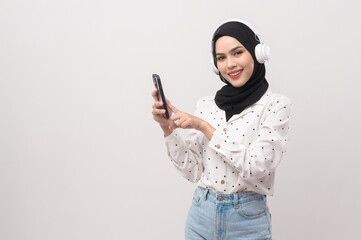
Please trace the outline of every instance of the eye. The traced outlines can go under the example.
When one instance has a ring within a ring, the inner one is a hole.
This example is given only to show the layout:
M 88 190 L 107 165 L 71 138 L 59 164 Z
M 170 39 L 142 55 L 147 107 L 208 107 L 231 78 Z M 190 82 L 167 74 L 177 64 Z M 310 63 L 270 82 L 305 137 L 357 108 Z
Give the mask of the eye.
M 240 55 L 244 52 L 240 51 L 237 51 L 236 50 L 235 55 Z
M 225 59 L 225 57 L 223 56 L 219 56 L 217 59 L 217 61 L 221 61 Z

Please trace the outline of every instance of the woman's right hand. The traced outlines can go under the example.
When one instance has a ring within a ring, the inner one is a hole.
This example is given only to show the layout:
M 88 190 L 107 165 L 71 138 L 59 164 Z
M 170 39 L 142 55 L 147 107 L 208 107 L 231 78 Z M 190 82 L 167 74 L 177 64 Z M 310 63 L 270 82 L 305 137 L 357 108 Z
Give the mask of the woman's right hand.
M 154 89 L 152 93 L 152 96 L 155 102 L 152 106 L 152 109 L 153 119 L 159 123 L 161 128 L 163 129 L 165 136 L 167 136 L 171 134 L 176 127 L 175 123 L 169 118 L 169 119 L 164 118 L 165 110 L 162 106 L 163 106 L 163 102 L 162 101 L 158 101 L 157 95 L 158 93 L 158 89 Z M 170 117 L 172 115 L 173 111 L 168 107 L 168 112 Z M 168 106 L 171 104 L 167 98 L 166 100 Z

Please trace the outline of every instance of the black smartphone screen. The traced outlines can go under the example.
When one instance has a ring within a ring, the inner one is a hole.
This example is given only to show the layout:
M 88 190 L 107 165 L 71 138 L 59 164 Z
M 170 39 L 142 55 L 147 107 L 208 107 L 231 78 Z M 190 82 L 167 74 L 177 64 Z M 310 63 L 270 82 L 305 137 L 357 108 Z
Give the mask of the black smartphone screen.
M 169 115 L 167 106 L 164 93 L 162 87 L 161 81 L 159 75 L 155 74 L 152 75 L 153 81 L 155 88 L 158 88 L 158 100 L 163 102 L 163 107 L 165 110 L 164 118 L 169 119 Z

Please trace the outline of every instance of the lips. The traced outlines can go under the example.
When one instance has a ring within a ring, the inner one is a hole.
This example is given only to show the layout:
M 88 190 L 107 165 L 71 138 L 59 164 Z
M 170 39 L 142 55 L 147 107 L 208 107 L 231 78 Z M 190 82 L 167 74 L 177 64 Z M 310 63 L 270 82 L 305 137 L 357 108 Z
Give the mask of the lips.
M 235 79 L 239 77 L 242 73 L 243 69 L 239 70 L 238 70 L 230 72 L 227 74 L 233 79 Z

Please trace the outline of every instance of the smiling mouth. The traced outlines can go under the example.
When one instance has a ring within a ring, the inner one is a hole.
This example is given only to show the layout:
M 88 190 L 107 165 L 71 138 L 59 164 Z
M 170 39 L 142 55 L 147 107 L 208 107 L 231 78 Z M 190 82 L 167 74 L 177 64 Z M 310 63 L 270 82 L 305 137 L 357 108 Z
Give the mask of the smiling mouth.
M 241 74 L 243 70 L 237 70 L 239 71 L 234 71 L 228 74 L 232 79 L 234 79 L 238 78 Z

